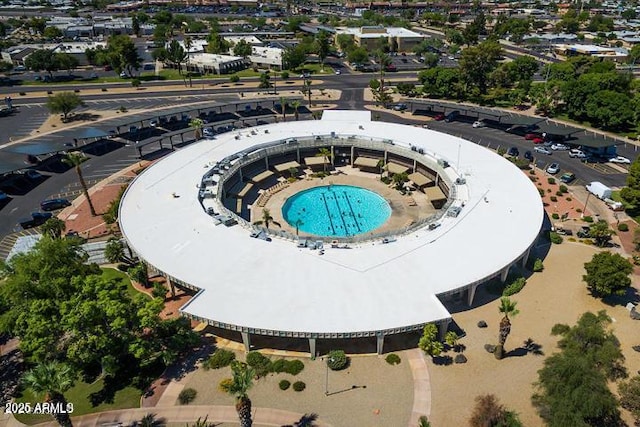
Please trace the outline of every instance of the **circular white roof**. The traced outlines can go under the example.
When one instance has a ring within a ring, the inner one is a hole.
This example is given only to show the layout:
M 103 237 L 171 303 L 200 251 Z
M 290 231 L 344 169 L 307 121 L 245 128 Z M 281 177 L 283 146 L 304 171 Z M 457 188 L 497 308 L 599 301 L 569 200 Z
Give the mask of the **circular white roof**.
M 130 185 L 121 203 L 119 220 L 122 232 L 131 247 L 138 255 L 163 273 L 203 290 L 182 309 L 185 313 L 230 326 L 255 329 L 256 334 L 270 330 L 320 334 L 374 332 L 418 325 L 451 317 L 436 295 L 461 289 L 495 274 L 522 256 L 537 238 L 543 219 L 543 207 L 537 189 L 526 175 L 509 161 L 478 145 L 455 137 L 422 128 L 368 120 L 368 114 L 332 111 L 319 121 L 297 121 L 264 126 L 219 135 L 215 140 L 204 140 L 183 148 L 152 165 Z M 261 143 L 313 135 L 328 135 L 334 132 L 338 135 L 357 135 L 359 139 L 390 139 L 397 146 L 417 146 L 449 162 L 453 166 L 445 169 L 450 181 L 461 175 L 467 184 L 458 186 L 455 204 L 464 206 L 457 218 L 444 216 L 436 230 L 419 229 L 388 244 L 369 242 L 346 249 L 327 248 L 321 257 L 317 251 L 297 248 L 293 242 L 277 239 L 270 242 L 249 237 L 249 231 L 241 226 L 215 225 L 198 200 L 198 186 L 211 164 Z

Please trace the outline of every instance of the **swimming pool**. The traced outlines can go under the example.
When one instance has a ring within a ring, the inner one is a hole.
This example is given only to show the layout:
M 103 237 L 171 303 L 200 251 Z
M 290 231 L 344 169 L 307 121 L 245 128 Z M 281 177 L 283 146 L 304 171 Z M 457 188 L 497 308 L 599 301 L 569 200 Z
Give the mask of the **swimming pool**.
M 331 185 L 316 187 L 299 192 L 287 199 L 282 208 L 283 217 L 291 226 L 303 232 L 320 236 L 337 237 L 345 237 L 369 232 L 383 225 L 391 215 L 391 207 L 384 198 L 372 191 L 359 187 L 343 185 Z

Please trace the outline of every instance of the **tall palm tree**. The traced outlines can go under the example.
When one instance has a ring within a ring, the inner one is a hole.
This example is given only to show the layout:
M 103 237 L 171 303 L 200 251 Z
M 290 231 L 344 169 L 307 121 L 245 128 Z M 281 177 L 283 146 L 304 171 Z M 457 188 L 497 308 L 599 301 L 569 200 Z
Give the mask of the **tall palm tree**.
M 187 71 L 189 79 L 189 87 L 192 87 L 192 77 L 190 67 L 190 50 L 192 46 L 192 41 L 191 37 L 187 36 L 186 38 L 185 36 L 184 42 L 186 53 L 186 63 Z
M 283 96 L 281 96 L 280 99 L 280 103 L 283 120 L 283 122 L 286 121 L 286 107 L 288 100 Z
M 385 164 L 384 159 L 381 159 L 377 162 L 376 167 L 379 168 L 380 174 L 380 178 L 382 178 L 382 176 L 385 170 Z
M 262 219 L 258 221 L 254 222 L 254 225 L 263 225 L 265 226 L 268 230 L 271 223 L 281 228 L 281 224 L 273 220 L 275 219 L 270 215 L 270 210 L 265 208 L 264 208 L 262 212 Z
M 507 337 L 510 333 L 511 328 L 511 324 L 509 316 L 514 317 L 520 312 L 516 307 L 518 302 L 512 301 L 507 297 L 502 297 L 501 300 L 501 304 L 499 308 L 499 312 L 504 314 L 504 316 L 500 322 L 499 329 L 499 349 L 496 350 L 501 357 Z
M 47 363 L 38 365 L 33 369 L 25 374 L 22 380 L 25 386 L 31 389 L 37 396 L 44 396 L 44 401 L 66 408 L 67 401 L 63 394 L 70 389 L 74 384 L 75 376 L 73 370 L 67 365 L 57 362 L 49 362 Z M 53 412 L 53 417 L 60 426 L 67 427 L 72 427 L 72 423 L 69 414 L 62 412 Z
M 41 227 L 41 232 L 45 235 L 49 235 L 51 238 L 56 239 L 61 238 L 62 234 L 66 229 L 66 225 L 64 221 L 54 216 L 48 219 Z
M 244 362 L 235 361 L 231 363 L 232 374 L 232 378 L 221 382 L 219 386 L 221 390 L 233 396 L 236 401 L 236 408 L 239 418 L 241 427 L 252 427 L 251 401 L 247 394 L 253 385 L 255 374 L 255 370 Z
M 290 103 L 290 105 L 294 110 L 294 114 L 296 122 L 297 121 L 299 120 L 299 112 L 298 110 L 301 105 L 300 101 L 299 100 L 295 100 Z
M 90 210 L 92 216 L 97 216 L 95 208 L 89 195 L 87 186 L 82 173 L 81 166 L 83 162 L 86 158 L 82 153 L 78 152 L 69 152 L 63 160 L 64 163 L 74 167 L 76 172 L 84 194 L 89 204 Z
M 318 152 L 315 156 L 318 157 L 322 157 L 323 159 L 323 169 L 325 173 L 327 170 L 327 164 L 330 160 L 332 157 L 331 151 L 327 148 L 325 147 L 321 147 Z

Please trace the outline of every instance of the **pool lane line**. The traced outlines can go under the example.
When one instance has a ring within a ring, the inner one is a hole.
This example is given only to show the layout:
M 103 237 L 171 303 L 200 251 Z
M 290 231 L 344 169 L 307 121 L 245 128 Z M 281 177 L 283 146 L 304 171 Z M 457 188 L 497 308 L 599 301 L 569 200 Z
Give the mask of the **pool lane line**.
M 333 233 L 333 235 L 336 235 L 336 233 L 332 218 L 329 210 L 328 205 L 324 192 L 323 191 L 322 196 L 327 214 L 328 220 L 329 218 L 330 223 Z
M 358 230 L 358 232 L 362 232 L 362 231 L 359 225 L 353 208 L 347 195 L 345 190 L 343 193 L 346 200 L 348 204 L 351 211 L 353 220 L 355 225 Z
M 346 237 L 347 236 L 349 236 L 349 230 L 344 217 L 342 214 L 340 205 L 336 194 L 334 194 L 334 199 L 338 212 L 337 212 L 341 219 L 344 227 Z

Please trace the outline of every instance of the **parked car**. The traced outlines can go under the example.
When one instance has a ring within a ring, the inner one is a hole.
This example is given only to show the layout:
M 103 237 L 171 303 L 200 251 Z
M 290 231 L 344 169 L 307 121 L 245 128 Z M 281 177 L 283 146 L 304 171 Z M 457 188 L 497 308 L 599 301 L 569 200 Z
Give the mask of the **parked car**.
M 590 236 L 590 227 L 586 226 L 582 226 L 580 230 L 578 230 L 577 235 L 578 238 L 589 238 Z
M 460 114 L 461 113 L 457 110 L 455 110 L 446 115 L 445 120 L 445 122 L 451 122 L 457 118 Z
M 569 156 L 573 158 L 577 158 L 582 159 L 586 158 L 586 154 L 582 151 L 578 149 L 573 149 L 569 150 Z
M 534 151 L 542 154 L 551 155 L 552 153 L 552 151 L 551 151 L 545 147 L 539 146 L 535 147 L 534 146 Z
M 157 127 L 159 124 L 159 120 L 157 119 L 152 119 L 151 121 L 150 119 L 149 126 L 152 127 Z
M 19 65 L 13 68 L 13 70 L 17 72 L 23 72 L 27 70 L 27 68 L 23 65 Z
M 207 138 L 212 138 L 215 134 L 215 132 L 212 127 L 208 127 L 203 129 L 203 136 Z
M 434 120 L 439 121 L 441 121 L 445 119 L 445 115 L 443 113 L 439 113 L 434 116 Z
M 548 174 L 555 174 L 559 172 L 560 168 L 559 164 L 557 163 L 553 163 L 549 165 L 546 170 Z
M 526 160 L 533 161 L 533 156 L 531 152 L 532 151 L 525 151 L 525 152 L 523 156 Z
M 407 109 L 408 108 L 406 104 L 402 103 L 398 103 L 393 106 L 393 110 L 398 111 L 403 111 Z
M 533 144 L 536 145 L 541 144 L 545 144 L 545 140 L 543 138 L 539 137 L 532 139 Z
M 574 174 L 570 172 L 567 172 L 562 175 L 561 174 L 560 181 L 562 181 L 564 183 L 570 183 L 576 179 L 575 174 Z
M 542 135 L 538 133 L 528 133 L 524 135 L 525 140 L 533 140 L 537 138 L 542 138 Z
M 44 178 L 43 175 L 38 172 L 34 170 L 27 170 L 23 172 L 23 173 L 26 178 L 33 181 L 37 181 L 42 179 Z
M 1 191 L 0 192 L 0 202 L 3 202 L 9 199 L 9 197 L 5 192 Z
M 138 132 L 138 127 L 133 125 L 129 127 L 129 133 L 130 133 L 134 134 Z
M 615 156 L 617 157 L 610 158 L 608 161 L 611 163 L 625 164 L 629 164 L 631 163 L 630 159 L 627 158 L 622 156 Z
M 472 125 L 473 128 L 481 128 L 486 126 L 486 123 L 482 120 L 476 120 Z
M 551 145 L 551 149 L 555 151 L 562 151 L 569 150 L 569 147 L 566 145 L 560 143 L 556 143 Z
M 52 199 L 46 200 L 40 203 L 40 208 L 44 211 L 52 211 L 64 208 L 71 205 L 70 201 L 66 199 L 59 198 L 57 199 Z
M 126 72 L 124 71 L 123 71 L 118 75 L 122 78 L 128 78 L 128 76 Z
M 516 148 L 518 147 L 510 147 L 507 152 L 507 155 L 510 156 L 515 157 L 519 156 L 519 150 Z
M 53 216 L 51 212 L 31 212 L 31 218 L 24 219 L 19 222 L 20 226 L 24 229 L 26 229 L 38 226 L 44 224 L 47 220 Z

